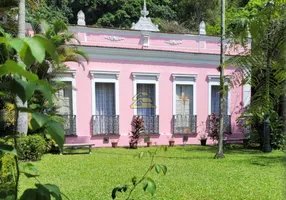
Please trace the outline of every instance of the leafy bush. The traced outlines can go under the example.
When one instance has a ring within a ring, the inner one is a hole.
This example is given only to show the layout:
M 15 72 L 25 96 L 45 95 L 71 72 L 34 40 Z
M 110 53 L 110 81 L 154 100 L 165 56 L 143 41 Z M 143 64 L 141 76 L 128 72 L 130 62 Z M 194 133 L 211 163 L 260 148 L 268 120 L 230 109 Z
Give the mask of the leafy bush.
M 16 175 L 16 167 L 14 157 L 13 155 L 5 154 L 1 156 L 0 157 L 0 199 L 5 199 L 6 196 L 13 193 L 14 192 Z
M 271 123 L 269 123 L 271 130 L 271 145 L 273 149 L 281 149 L 285 148 L 285 144 L 286 138 L 285 134 L 283 130 L 284 126 L 283 125 L 283 121 L 282 117 L 279 116 L 277 112 L 273 112 L 270 114 L 269 121 Z
M 24 136 L 17 139 L 17 152 L 20 160 L 28 160 L 35 161 L 40 160 L 42 156 L 46 151 L 46 142 L 42 136 L 38 135 L 27 135 L 29 136 Z
M 275 111 L 271 109 L 269 116 L 267 120 L 267 123 L 269 123 L 271 134 L 270 140 L 272 149 L 278 149 L 285 148 L 286 137 L 284 131 L 283 120 L 281 116 Z M 264 113 L 257 112 L 253 112 L 249 111 L 249 112 L 242 113 L 244 114 L 239 118 L 246 120 L 246 124 L 247 126 L 251 125 L 251 131 L 250 136 L 251 142 L 257 143 L 256 142 L 260 143 L 261 148 L 263 144 L 264 120 Z
M 13 155 L 5 154 L 0 158 L 0 185 L 7 183 L 10 183 L 15 181 L 15 164 L 14 157 Z

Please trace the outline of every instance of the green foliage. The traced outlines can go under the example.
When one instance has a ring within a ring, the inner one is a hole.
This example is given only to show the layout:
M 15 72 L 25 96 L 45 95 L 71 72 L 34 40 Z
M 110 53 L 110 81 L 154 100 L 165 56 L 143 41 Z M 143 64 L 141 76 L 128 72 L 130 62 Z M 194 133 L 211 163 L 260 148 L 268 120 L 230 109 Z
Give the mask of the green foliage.
M 266 1 L 251 0 L 245 7 L 241 15 L 236 15 L 234 19 L 237 23 L 233 32 L 234 40 L 235 44 L 238 40 L 243 44 L 247 44 L 248 38 L 248 29 L 252 38 L 251 50 L 246 50 L 243 56 L 235 56 L 227 61 L 229 65 L 236 66 L 243 66 L 244 70 L 240 69 L 243 74 L 243 79 L 241 84 L 249 83 L 252 87 L 252 92 L 251 103 L 242 117 L 246 119 L 248 124 L 252 126 L 252 130 L 251 139 L 258 140 L 262 145 L 263 133 L 263 117 L 266 115 L 270 116 L 267 120 L 271 128 L 271 143 L 273 148 L 282 148 L 285 141 L 283 134 L 284 124 L 282 124 L 283 107 L 282 107 L 285 96 L 285 85 L 286 81 L 285 64 L 285 32 L 286 28 L 285 17 L 285 2 L 281 1 L 275 1 L 273 5 L 269 4 L 265 5 Z
M 33 24 L 37 22 L 37 20 L 41 19 L 45 19 L 46 20 L 50 23 L 52 23 L 55 21 L 59 21 L 59 20 L 67 22 L 70 15 L 70 9 L 62 10 L 64 9 L 56 6 L 57 5 L 51 4 L 50 4 L 48 0 L 44 1 L 34 1 L 30 0 L 32 1 L 27 1 L 26 12 L 26 20 L 31 23 Z
M 273 149 L 285 149 L 286 145 L 286 136 L 284 130 L 283 122 L 283 118 L 280 116 L 279 116 L 277 112 L 271 112 L 270 116 L 269 117 L 269 123 L 271 131 L 271 145 Z
M 29 136 L 19 137 L 17 140 L 17 150 L 18 156 L 20 160 L 31 161 L 35 161 L 40 160 L 43 155 L 46 151 L 46 141 L 41 136 L 37 135 L 27 135 Z
M 66 87 L 64 83 L 58 82 L 52 80 L 55 76 L 58 71 L 63 72 L 69 68 L 64 64 L 67 62 L 75 62 L 84 67 L 84 61 L 88 62 L 88 57 L 85 52 L 74 46 L 74 47 L 66 45 L 68 43 L 73 42 L 78 42 L 73 33 L 68 31 L 68 26 L 62 21 L 55 21 L 49 24 L 45 21 L 39 20 L 33 24 L 34 31 L 44 35 L 48 39 L 52 42 L 59 56 L 60 64 L 56 65 L 53 60 L 52 56 L 46 56 L 42 63 L 35 62 L 27 68 L 28 70 L 38 75 L 39 78 L 48 82 L 52 86 L 54 91 L 56 91 L 65 87 Z M 47 104 L 47 98 L 40 92 L 36 91 L 30 99 L 29 98 L 28 106 L 35 111 L 42 112 L 46 113 L 53 121 L 63 122 L 63 120 L 55 120 L 57 118 L 57 106 L 55 102 L 51 104 Z M 42 131 L 46 132 L 46 127 L 42 127 Z M 30 128 L 29 133 L 34 133 Z M 43 24 L 39 27 L 39 23 Z
M 43 36 L 37 34 L 31 38 L 17 39 L 12 39 L 8 37 L 0 37 L 0 44 L 5 48 L 14 50 L 19 56 L 23 63 L 22 65 L 10 59 L 9 54 L 0 66 L 0 77 L 11 77 L 1 88 L 1 91 L 5 91 L 5 93 L 19 96 L 23 103 L 28 101 L 35 92 L 36 91 L 40 92 L 47 100 L 51 105 L 52 101 L 53 88 L 46 81 L 40 80 L 38 76 L 32 72 L 26 70 L 32 63 L 37 62 L 40 64 L 43 63 L 46 56 L 49 56 L 54 65 L 58 65 L 60 60 L 56 49 L 50 40 Z M 30 136 L 19 138 L 18 139 L 16 130 L 14 130 L 9 137 L 13 138 L 14 149 L 12 145 L 0 143 L 0 150 L 1 154 L 5 153 L 13 156 L 16 164 L 16 176 L 14 194 L 11 194 L 8 198 L 17 200 L 18 184 L 20 173 L 18 161 L 18 158 L 26 160 L 28 159 L 35 160 L 39 159 L 46 150 L 45 140 L 40 136 Z M 32 118 L 31 123 L 31 127 L 35 130 L 44 126 L 49 126 L 48 133 L 55 141 L 61 149 L 63 148 L 64 138 L 64 133 L 61 124 L 52 120 L 47 116 L 41 113 L 28 108 L 22 108 L 15 105 L 15 124 L 18 123 L 19 112 L 26 112 L 31 113 Z M 35 197 L 39 194 L 44 198 L 49 200 L 51 195 L 57 199 L 61 199 L 61 195 L 57 186 L 46 184 L 47 185 L 36 184 L 37 189 L 28 189 L 20 199 L 32 199 L 29 197 Z M 24 173 L 27 177 L 32 175 Z M 29 169 L 34 169 L 30 165 Z
M 200 22 L 204 21 L 208 24 L 212 24 L 212 25 L 216 23 L 219 17 L 219 1 L 217 0 L 207 1 L 209 0 L 181 0 L 179 4 L 178 3 L 177 11 L 179 22 L 183 24 L 186 27 L 196 32 L 198 31 Z
M 2 154 L 0 158 L 0 185 L 9 183 L 13 183 L 15 182 L 15 178 L 16 174 L 15 172 L 16 170 L 14 156 L 12 155 L 6 154 Z
M 285 149 L 286 136 L 284 132 L 284 128 L 283 119 L 276 111 L 272 110 L 271 109 L 268 119 L 266 120 L 270 127 L 270 132 L 271 136 L 270 140 L 271 146 L 274 149 Z M 252 131 L 250 135 L 250 138 L 252 142 L 257 142 L 261 144 L 261 146 L 262 146 L 264 118 L 264 113 L 245 111 L 240 117 L 240 119 L 242 119 L 246 122 L 244 126 L 250 126 L 252 127 Z
M 33 200 L 40 200 L 38 199 L 45 200 L 50 200 L 52 196 L 56 200 L 62 200 L 62 196 L 60 190 L 56 185 L 48 184 L 35 184 L 36 188 L 37 189 L 27 189 L 23 194 L 20 199 L 21 200 L 28 200 L 26 199 Z
M 0 199 L 5 199 L 5 197 L 9 195 L 13 195 L 15 186 L 16 174 L 16 166 L 15 162 L 14 157 L 13 155 L 5 154 L 1 155 L 0 156 Z
M 130 200 L 131 196 L 134 191 L 138 186 L 140 183 L 143 187 L 143 190 L 148 192 L 153 196 L 155 195 L 157 186 L 154 180 L 147 176 L 151 171 L 153 168 L 159 174 L 162 170 L 162 172 L 165 176 L 167 172 L 167 168 L 166 166 L 162 164 L 158 164 L 154 163 L 154 159 L 159 149 L 164 149 L 166 152 L 168 147 L 164 146 L 160 146 L 162 147 L 157 147 L 155 151 L 153 152 L 147 151 L 149 152 L 143 152 L 143 151 L 138 154 L 138 156 L 140 159 L 144 157 L 150 157 L 151 159 L 150 164 L 146 171 L 140 179 L 136 179 L 138 178 L 136 176 L 131 179 L 132 184 L 126 184 L 122 186 L 116 187 L 112 190 L 112 194 L 111 195 L 112 199 L 116 199 L 117 195 L 118 192 L 123 193 L 129 192 L 126 200 Z

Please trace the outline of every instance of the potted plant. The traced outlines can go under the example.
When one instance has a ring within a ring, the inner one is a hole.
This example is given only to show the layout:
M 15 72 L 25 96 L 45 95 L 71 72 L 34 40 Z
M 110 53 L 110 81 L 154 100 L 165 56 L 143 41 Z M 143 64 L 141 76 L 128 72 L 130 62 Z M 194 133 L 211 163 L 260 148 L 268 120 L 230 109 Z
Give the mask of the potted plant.
M 172 147 L 174 146 L 175 142 L 174 138 L 172 136 L 169 140 L 169 146 Z
M 199 139 L 201 143 L 202 146 L 205 146 L 207 141 L 207 135 L 205 132 L 204 134 L 200 134 L 200 139 Z
M 198 132 L 199 139 L 201 143 L 202 146 L 205 146 L 208 138 L 208 136 L 206 132 L 206 130 L 205 123 L 202 121 L 199 126 L 200 128 Z
M 132 121 L 131 126 L 132 126 L 132 130 L 129 139 L 130 137 L 129 145 L 130 143 L 130 148 L 132 149 L 136 149 L 138 144 L 140 133 L 142 133 L 144 130 L 144 122 L 142 118 L 143 117 L 138 116 L 135 116 Z
M 115 148 L 118 146 L 118 141 L 120 140 L 111 140 L 112 147 Z
M 152 145 L 152 141 L 151 141 L 149 136 L 146 136 L 144 139 L 144 140 L 147 144 L 147 147 L 151 147 Z

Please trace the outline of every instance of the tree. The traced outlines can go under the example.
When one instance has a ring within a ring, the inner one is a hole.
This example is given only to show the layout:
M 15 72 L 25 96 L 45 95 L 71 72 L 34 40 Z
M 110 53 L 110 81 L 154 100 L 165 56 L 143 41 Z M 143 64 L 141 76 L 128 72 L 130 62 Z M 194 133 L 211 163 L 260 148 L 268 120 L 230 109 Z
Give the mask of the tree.
M 55 91 L 67 86 L 65 84 L 52 81 L 57 72 L 67 70 L 68 68 L 65 63 L 68 62 L 75 62 L 79 65 L 83 67 L 84 63 L 82 62 L 89 62 L 88 57 L 85 52 L 75 46 L 67 45 L 70 43 L 80 42 L 75 38 L 74 34 L 68 31 L 68 26 L 62 21 L 54 21 L 53 23 L 49 24 L 42 20 L 36 24 L 32 24 L 33 29 L 36 34 L 39 33 L 51 41 L 55 47 L 60 59 L 60 64 L 56 65 L 53 60 L 51 56 L 46 56 L 42 63 L 35 62 L 28 67 L 27 70 L 37 74 L 40 79 L 48 82 L 53 86 Z M 34 94 L 28 102 L 28 106 L 39 112 L 44 112 L 48 115 L 59 121 L 64 123 L 64 119 L 59 117 L 57 111 L 58 106 L 54 104 L 47 104 L 47 100 L 40 92 L 35 92 Z M 43 133 L 46 132 L 46 127 L 43 127 Z M 29 134 L 32 133 L 29 129 Z
M 252 40 L 251 50 L 247 50 L 244 52 L 244 56 L 236 56 L 229 60 L 228 64 L 239 66 L 243 66 L 244 78 L 241 84 L 250 83 L 252 87 L 252 92 L 251 103 L 249 106 L 247 111 L 241 117 L 245 119 L 247 124 L 252 126 L 253 132 L 252 136 L 258 136 L 261 146 L 269 150 L 269 148 L 263 144 L 265 138 L 262 133 L 263 133 L 264 125 L 269 125 L 271 134 L 270 137 L 271 146 L 275 148 L 281 148 L 284 144 L 285 140 L 285 136 L 283 132 L 283 127 L 285 125 L 282 120 L 283 114 L 283 108 L 282 106 L 285 101 L 285 95 L 286 93 L 284 85 L 286 80 L 285 65 L 285 32 L 286 28 L 285 23 L 285 3 L 282 1 L 275 1 L 275 5 L 268 7 L 264 6 L 264 4 L 253 4 L 257 1 L 251 0 L 253 1 L 248 2 L 255 6 L 255 10 L 259 10 L 259 12 L 251 12 L 253 13 L 250 18 L 249 15 L 236 19 L 236 24 L 234 33 L 235 39 L 244 43 L 247 41 L 247 29 L 241 27 L 248 27 Z M 268 143 L 269 138 L 266 138 Z
M 55 21 L 63 21 L 68 24 L 68 19 L 71 15 L 71 9 L 66 6 L 61 6 L 61 4 L 52 3 L 48 0 L 40 0 L 36 1 L 34 0 L 30 0 L 28 1 L 27 2 L 27 12 L 26 21 L 33 24 L 37 23 L 40 19 L 45 19 L 48 23 L 52 23 Z
M 24 38 L 25 36 L 26 31 L 25 22 L 26 24 L 25 17 L 25 0 L 19 0 L 19 7 L 18 26 L 18 37 L 20 38 Z M 19 112 L 17 127 L 17 132 L 20 134 L 26 135 L 28 130 L 28 114 L 25 112 Z M 16 101 L 17 107 L 23 107 L 27 108 L 27 102 L 22 102 L 19 96 L 16 96 Z M 18 58 L 18 62 L 22 62 L 19 54 Z
M 209 0 L 184 0 L 180 1 L 177 8 L 177 12 L 179 21 L 179 23 L 181 23 L 186 27 L 192 30 L 197 32 L 198 30 L 199 25 L 201 21 L 204 21 L 208 24 L 206 25 L 211 24 L 211 25 L 215 24 L 217 20 L 219 17 L 219 1 L 217 0 L 207 1 Z
M 219 68 L 220 74 L 220 107 L 219 124 L 218 143 L 218 148 L 214 158 L 224 158 L 223 149 L 223 130 L 225 110 L 226 98 L 226 91 L 224 79 L 224 75 L 225 55 L 225 0 L 222 0 L 221 3 L 221 41 L 220 64 Z
M 1 89 L 0 96 L 13 95 L 17 96 L 24 105 L 35 91 L 39 91 L 52 103 L 53 88 L 46 82 L 39 79 L 37 75 L 26 70 L 24 66 L 29 66 L 33 60 L 37 60 L 37 62 L 42 63 L 47 51 L 57 65 L 59 61 L 58 55 L 52 43 L 44 37 L 36 34 L 34 37 L 21 39 L 21 38 L 0 37 L 0 44 L 4 46 L 4 48 L 18 52 L 18 63 L 8 57 L 6 59 L 3 64 L 0 65 L 0 78 L 7 76 L 12 78 L 4 84 L 6 85 L 1 84 Z M 15 167 L 16 173 L 14 194 L 7 194 L 9 195 L 6 199 L 18 199 L 18 186 L 20 174 L 21 173 L 25 174 L 29 178 L 38 176 L 38 172 L 34 165 L 30 163 L 25 163 L 20 170 L 17 153 L 18 146 L 17 143 L 18 133 L 15 128 L 13 131 L 9 133 L 7 140 L 13 139 L 13 144 L 4 141 L 0 141 L 0 156 L 7 154 L 13 156 L 15 161 Z M 25 107 L 19 107 L 17 103 L 15 106 L 15 124 L 18 124 L 19 112 L 29 112 L 32 117 L 32 128 L 36 130 L 44 125 L 48 126 L 48 132 L 51 137 L 58 145 L 61 150 L 63 148 L 64 138 L 63 128 L 60 124 L 52 120 L 44 114 Z M 20 199 L 31 199 L 31 197 L 37 197 L 41 199 L 50 199 L 52 196 L 58 199 L 61 199 L 61 192 L 57 186 L 50 184 L 42 184 L 37 182 L 35 189 L 30 188 L 24 191 L 24 192 Z M 22 62 L 19 62 L 20 58 Z

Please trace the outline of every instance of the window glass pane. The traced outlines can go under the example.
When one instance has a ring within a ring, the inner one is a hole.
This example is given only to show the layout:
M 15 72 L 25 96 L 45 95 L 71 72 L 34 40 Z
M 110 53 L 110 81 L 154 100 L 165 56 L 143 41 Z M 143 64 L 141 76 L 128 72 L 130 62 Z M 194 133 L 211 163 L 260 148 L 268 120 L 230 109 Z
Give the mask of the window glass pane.
M 96 108 L 96 115 L 115 115 L 115 84 L 113 83 L 95 83 L 95 90 Z
M 72 90 L 72 82 L 68 81 L 65 82 L 65 86 L 64 88 L 59 90 L 56 94 L 58 99 L 58 104 L 57 102 L 58 108 L 57 110 L 60 115 L 72 115 L 73 113 L 73 107 Z
M 191 85 L 177 85 L 176 88 L 176 114 L 187 115 L 192 115 L 193 113 L 193 86 Z
M 137 114 L 140 115 L 144 116 L 145 115 L 156 115 L 156 107 L 155 102 L 156 104 L 155 89 L 155 84 L 137 84 L 137 97 L 136 102 L 137 110 Z
M 219 112 L 220 108 L 219 110 L 220 98 L 220 86 L 211 86 L 211 113 L 216 113 L 214 114 L 219 115 Z M 225 113 L 226 115 L 228 112 L 228 91 L 226 94 L 226 98 Z

